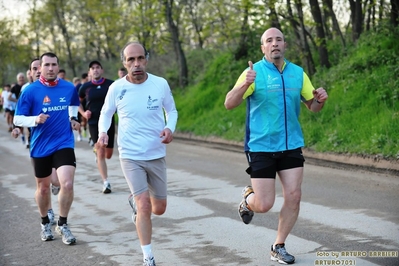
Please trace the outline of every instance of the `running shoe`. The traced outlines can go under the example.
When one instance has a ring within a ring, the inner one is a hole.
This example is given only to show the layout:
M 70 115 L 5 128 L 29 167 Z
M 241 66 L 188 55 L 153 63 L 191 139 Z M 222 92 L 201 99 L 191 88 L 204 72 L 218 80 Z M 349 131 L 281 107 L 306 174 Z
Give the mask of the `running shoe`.
M 51 224 L 50 223 L 44 224 L 46 225 L 41 224 L 41 240 L 44 241 L 50 241 L 54 239 L 51 228 Z
M 271 259 L 272 261 L 276 261 L 281 264 L 293 264 L 295 261 L 295 257 L 288 253 L 285 248 L 285 244 L 277 244 L 273 249 L 273 244 L 271 247 Z
M 53 195 L 57 195 L 59 193 L 60 189 L 60 187 L 52 185 L 51 186 L 51 190 Z
M 152 258 L 148 258 L 144 259 L 143 264 L 143 266 L 156 266 L 155 260 L 154 257 L 150 257 Z
M 128 198 L 128 200 L 129 204 L 132 209 L 132 220 L 135 225 L 136 223 L 137 213 L 137 209 L 133 194 L 130 194 Z
M 55 220 L 55 216 L 53 210 L 51 209 L 49 209 L 47 213 L 48 216 L 50 221 L 50 225 L 54 225 L 56 224 Z
M 61 226 L 57 225 L 55 229 L 57 233 L 58 233 L 62 236 L 62 240 L 64 244 L 68 245 L 72 245 L 76 243 L 76 238 L 75 238 L 66 224 L 65 224 Z
M 106 194 L 113 192 L 111 190 L 111 186 L 109 182 L 107 181 L 106 180 L 103 184 L 103 193 Z
M 254 193 L 254 192 L 251 186 L 246 186 L 242 191 L 242 198 L 243 198 L 238 207 L 238 212 L 241 219 L 245 224 L 249 224 L 251 221 L 254 215 L 254 213 L 249 207 L 246 202 L 246 198 L 251 194 Z
M 77 140 L 79 142 L 83 141 L 82 140 L 82 136 L 79 134 L 78 133 Z

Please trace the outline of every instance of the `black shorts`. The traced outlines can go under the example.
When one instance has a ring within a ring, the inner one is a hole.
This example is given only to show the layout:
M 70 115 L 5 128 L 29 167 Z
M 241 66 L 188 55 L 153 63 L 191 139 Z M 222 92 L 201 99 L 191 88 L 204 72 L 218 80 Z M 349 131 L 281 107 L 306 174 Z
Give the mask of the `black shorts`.
M 60 166 L 69 165 L 76 167 L 76 159 L 74 149 L 70 148 L 65 148 L 55 152 L 51 155 L 44 157 L 32 157 L 32 163 L 34 168 L 35 176 L 38 178 L 44 178 L 50 176 L 52 172 L 52 168 L 58 169 Z
M 5 108 L 5 112 L 8 113 L 10 113 L 13 117 L 15 113 L 15 110 L 11 110 L 7 108 Z
M 253 178 L 276 178 L 276 174 L 278 171 L 290 169 L 299 167 L 303 167 L 305 160 L 301 148 L 279 152 L 246 152 L 248 162 L 250 167 L 245 171 Z
M 108 144 L 106 148 L 114 148 L 115 129 L 115 127 L 114 116 L 112 119 L 111 125 L 107 133 L 108 137 L 109 137 L 108 142 Z M 98 128 L 98 124 L 89 124 L 89 130 L 92 141 L 95 143 L 98 141 L 98 134 L 99 136 Z
M 79 123 L 83 122 L 82 121 L 82 114 L 81 116 L 80 112 L 78 112 L 78 117 L 77 118 Z

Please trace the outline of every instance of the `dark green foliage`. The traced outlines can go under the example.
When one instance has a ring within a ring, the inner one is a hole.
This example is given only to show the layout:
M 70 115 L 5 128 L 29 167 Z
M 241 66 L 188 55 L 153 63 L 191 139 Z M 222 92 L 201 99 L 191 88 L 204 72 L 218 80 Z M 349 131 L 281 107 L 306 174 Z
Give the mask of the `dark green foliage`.
M 321 114 L 313 114 L 303 110 L 301 118 L 304 132 L 308 147 L 321 151 L 363 154 L 380 154 L 392 158 L 399 157 L 399 142 L 397 136 L 399 128 L 399 103 L 398 99 L 399 89 L 399 47 L 395 41 L 398 31 L 383 29 L 381 31 L 365 33 L 359 41 L 358 45 L 350 48 L 347 57 L 341 59 L 340 63 L 327 71 L 319 71 L 313 78 L 314 87 L 324 86 L 329 94 L 329 99 Z M 315 117 L 319 120 L 314 124 Z
M 222 136 L 232 127 L 231 123 L 237 123 L 238 128 L 244 125 L 238 115 L 243 117 L 243 113 L 237 115 L 238 121 L 232 122 L 235 118 L 228 114 L 223 104 L 226 93 L 234 86 L 235 80 L 246 67 L 247 62 L 234 62 L 232 54 L 227 53 L 218 56 L 213 60 L 211 64 L 204 69 L 203 77 L 196 85 L 184 90 L 178 90 L 175 96 L 177 107 L 179 111 L 179 118 L 178 129 L 183 132 L 191 132 L 198 135 L 217 136 Z

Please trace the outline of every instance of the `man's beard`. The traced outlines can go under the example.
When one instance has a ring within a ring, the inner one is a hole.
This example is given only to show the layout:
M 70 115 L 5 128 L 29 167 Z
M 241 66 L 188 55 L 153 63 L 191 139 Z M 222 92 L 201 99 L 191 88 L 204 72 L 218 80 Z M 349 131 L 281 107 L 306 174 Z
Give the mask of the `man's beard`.
M 280 54 L 276 55 L 272 55 L 271 58 L 274 59 L 281 59 L 282 57 L 282 55 Z

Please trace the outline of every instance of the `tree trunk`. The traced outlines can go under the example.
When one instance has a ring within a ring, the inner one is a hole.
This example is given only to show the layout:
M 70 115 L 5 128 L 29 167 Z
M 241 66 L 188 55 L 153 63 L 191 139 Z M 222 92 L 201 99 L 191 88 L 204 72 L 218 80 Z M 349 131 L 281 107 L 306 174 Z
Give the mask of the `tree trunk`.
M 310 8 L 311 6 L 311 11 L 314 21 L 316 24 L 316 32 L 318 39 L 317 45 L 320 59 L 320 63 L 322 67 L 330 68 L 331 65 L 330 65 L 328 53 L 327 49 L 326 38 L 324 30 L 321 12 L 319 5 L 318 0 L 309 0 Z
M 305 33 L 306 31 L 304 23 L 304 19 L 301 0 L 294 0 L 295 4 L 298 14 L 301 31 L 300 34 L 301 42 L 303 45 L 303 51 L 305 62 L 306 68 L 309 74 L 309 75 L 313 75 L 316 71 L 314 63 L 310 49 Z
M 234 57 L 235 55 L 235 60 L 239 60 L 248 56 L 248 34 L 250 30 L 249 27 L 248 23 L 249 11 L 249 6 L 247 1 L 245 5 L 244 3 L 243 18 L 241 28 L 239 45 L 238 46 L 235 52 Z
M 367 31 L 369 31 L 371 27 L 372 17 L 372 9 L 375 3 L 374 0 L 369 0 L 373 2 L 371 3 L 367 6 L 367 12 L 365 16 L 366 30 Z
M 352 31 L 352 39 L 355 43 L 358 40 L 363 30 L 363 17 L 362 4 L 362 0 L 349 0 L 351 13 Z
M 276 6 L 277 0 L 267 0 L 262 2 L 267 6 L 268 6 L 269 10 L 269 14 L 268 14 L 270 21 L 271 27 L 275 27 L 276 28 L 281 29 L 281 24 L 279 23 L 278 16 L 276 9 Z
M 390 15 L 391 24 L 395 27 L 397 27 L 399 24 L 399 0 L 392 0 L 390 1 L 391 5 L 391 17 Z
M 173 0 L 164 0 L 165 11 L 166 13 L 166 17 L 168 25 L 172 38 L 173 46 L 178 60 L 179 66 L 179 73 L 180 71 L 179 80 L 179 85 L 183 88 L 187 86 L 188 84 L 188 69 L 186 59 L 184 52 L 182 48 L 181 42 L 179 38 L 179 30 L 175 23 L 173 19 Z
M 298 28 L 299 27 L 299 23 L 295 20 L 291 6 L 291 0 L 287 0 L 287 4 L 288 18 L 285 19 L 288 19 L 290 23 L 292 28 L 293 28 L 295 37 L 296 37 L 297 44 L 303 51 L 303 45 L 301 40 L 300 31 Z M 303 61 L 303 57 L 301 57 Z
M 62 0 L 61 3 L 57 3 L 53 2 L 53 9 L 55 13 L 57 22 L 58 22 L 58 26 L 60 27 L 62 35 L 64 38 L 65 43 L 67 52 L 67 56 L 68 58 L 67 63 L 72 71 L 74 76 L 78 75 L 77 74 L 74 60 L 74 56 L 72 55 L 71 44 L 71 39 L 68 32 L 66 22 L 65 23 L 64 10 L 65 4 Z
M 198 48 L 201 49 L 203 49 L 204 41 L 202 35 L 202 23 L 200 18 L 199 18 L 197 14 L 199 11 L 198 2 L 196 1 L 188 1 L 187 6 L 187 10 L 191 17 L 191 21 L 193 25 L 194 31 L 197 37 L 198 44 Z
M 333 0 L 323 0 L 324 5 L 327 7 L 331 16 L 333 24 L 333 29 L 334 35 L 338 34 L 341 40 L 344 49 L 346 48 L 346 44 L 345 39 L 340 28 L 336 15 L 333 9 Z

